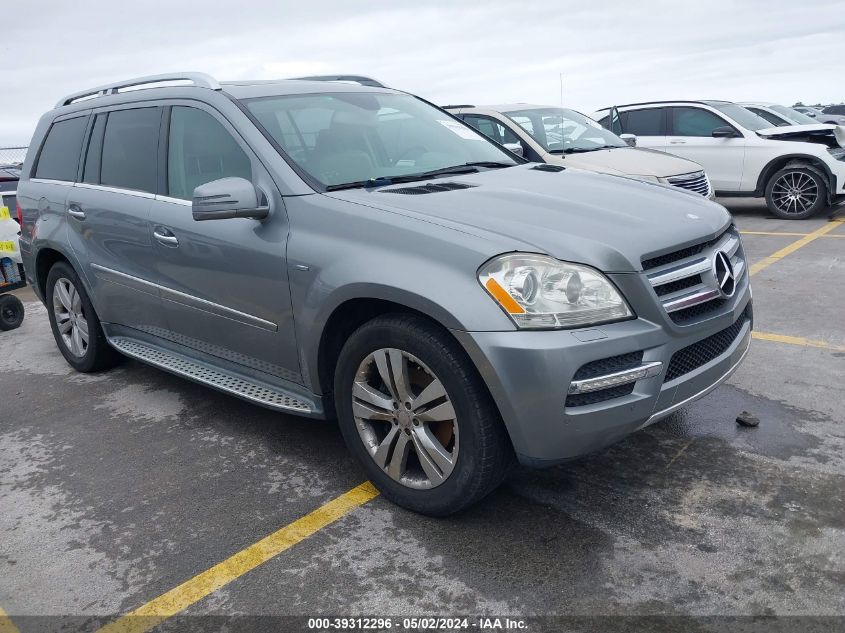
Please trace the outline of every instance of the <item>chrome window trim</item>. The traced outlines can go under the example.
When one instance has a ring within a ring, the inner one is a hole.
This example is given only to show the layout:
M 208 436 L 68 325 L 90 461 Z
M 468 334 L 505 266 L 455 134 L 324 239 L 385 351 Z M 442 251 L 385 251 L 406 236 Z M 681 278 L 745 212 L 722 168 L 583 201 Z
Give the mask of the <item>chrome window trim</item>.
M 144 292 L 150 293 L 160 297 L 161 299 L 196 309 L 224 318 L 264 330 L 274 332 L 278 331 L 278 325 L 265 319 L 194 296 L 112 269 L 111 269 L 92 262 L 91 267 L 96 271 L 96 276 L 102 280 L 123 285 Z
M 164 195 L 157 194 L 155 196 L 155 200 L 158 201 L 186 206 L 192 206 L 192 201 L 179 198 L 176 198 Z
M 15 196 L 17 195 L 17 191 L 15 190 L 13 191 L 0 191 L 0 197 L 11 196 Z
M 112 193 L 124 194 L 136 197 L 151 199 L 155 199 L 155 194 L 147 192 L 118 187 L 80 182 L 73 183 L 73 187 L 88 189 Z
M 65 185 L 72 186 L 74 182 L 70 181 L 59 180 L 40 178 L 34 178 L 29 178 L 29 182 L 32 182 L 40 184 L 46 184 Z

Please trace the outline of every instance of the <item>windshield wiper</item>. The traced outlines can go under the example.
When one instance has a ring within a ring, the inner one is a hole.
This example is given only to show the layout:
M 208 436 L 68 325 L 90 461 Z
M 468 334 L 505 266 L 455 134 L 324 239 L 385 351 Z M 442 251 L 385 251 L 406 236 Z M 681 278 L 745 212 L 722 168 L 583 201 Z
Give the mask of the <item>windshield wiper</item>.
M 550 153 L 555 154 L 562 154 L 583 153 L 607 149 L 614 149 L 628 146 L 602 145 L 604 146 L 600 146 L 589 148 L 584 148 L 578 147 L 568 148 L 560 150 L 551 150 Z
M 442 175 L 478 173 L 480 167 L 494 169 L 514 166 L 516 164 L 503 162 L 487 161 L 478 161 L 436 169 L 431 171 L 393 176 L 379 176 L 367 180 L 330 185 L 326 187 L 326 191 L 333 191 L 346 189 L 359 188 L 379 187 L 393 184 L 410 182 L 434 178 Z

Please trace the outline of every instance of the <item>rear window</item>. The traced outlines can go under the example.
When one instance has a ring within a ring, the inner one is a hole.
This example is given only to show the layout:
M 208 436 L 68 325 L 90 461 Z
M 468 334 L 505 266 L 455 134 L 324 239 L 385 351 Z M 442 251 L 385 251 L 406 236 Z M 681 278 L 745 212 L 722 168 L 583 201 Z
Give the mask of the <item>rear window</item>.
M 43 144 L 36 168 L 35 177 L 39 178 L 72 182 L 76 179 L 83 138 L 87 123 L 87 115 L 57 122 L 52 125 Z
M 157 188 L 157 160 L 161 114 L 161 109 L 157 107 L 113 111 L 109 113 L 104 133 L 101 166 L 100 184 L 146 192 L 155 193 Z

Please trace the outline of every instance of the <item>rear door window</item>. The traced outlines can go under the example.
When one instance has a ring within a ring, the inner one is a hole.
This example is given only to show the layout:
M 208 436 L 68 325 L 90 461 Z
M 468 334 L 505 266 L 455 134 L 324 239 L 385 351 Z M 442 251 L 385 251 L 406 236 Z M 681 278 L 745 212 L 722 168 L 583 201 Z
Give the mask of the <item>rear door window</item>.
M 664 116 L 664 112 L 662 108 L 646 108 L 642 109 L 632 110 L 620 113 L 621 125 L 621 132 L 633 134 L 639 136 L 665 136 Z
M 157 107 L 113 111 L 109 113 L 104 132 L 101 166 L 101 184 L 116 187 L 152 193 L 157 191 L 157 158 L 161 117 L 161 108 Z
M 38 178 L 72 182 L 76 180 L 83 139 L 88 119 L 87 115 L 57 122 L 52 125 L 48 133 L 40 153 L 34 176 Z

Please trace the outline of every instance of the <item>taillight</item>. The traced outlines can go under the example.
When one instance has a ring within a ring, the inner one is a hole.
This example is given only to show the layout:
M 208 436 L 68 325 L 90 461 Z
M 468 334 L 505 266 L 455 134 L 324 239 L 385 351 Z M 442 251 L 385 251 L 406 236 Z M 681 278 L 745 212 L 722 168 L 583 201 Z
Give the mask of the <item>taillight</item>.
M 23 212 L 19 202 L 16 199 L 16 213 L 18 222 L 21 226 L 23 223 Z

